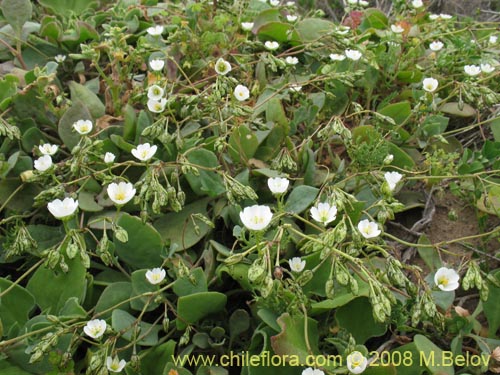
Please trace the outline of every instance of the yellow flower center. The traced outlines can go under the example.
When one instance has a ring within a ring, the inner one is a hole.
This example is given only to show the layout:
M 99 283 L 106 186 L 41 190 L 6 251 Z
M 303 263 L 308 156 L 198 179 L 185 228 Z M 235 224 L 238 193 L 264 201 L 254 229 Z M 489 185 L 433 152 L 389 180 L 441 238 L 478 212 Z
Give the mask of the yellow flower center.
M 446 287 L 449 283 L 449 279 L 445 276 L 442 276 L 438 278 L 438 284 Z
M 120 191 L 116 194 L 115 199 L 118 200 L 124 200 L 126 196 L 124 192 L 122 191 Z
M 141 153 L 141 157 L 144 159 L 147 158 L 148 155 L 148 151 L 147 150 L 143 150 Z

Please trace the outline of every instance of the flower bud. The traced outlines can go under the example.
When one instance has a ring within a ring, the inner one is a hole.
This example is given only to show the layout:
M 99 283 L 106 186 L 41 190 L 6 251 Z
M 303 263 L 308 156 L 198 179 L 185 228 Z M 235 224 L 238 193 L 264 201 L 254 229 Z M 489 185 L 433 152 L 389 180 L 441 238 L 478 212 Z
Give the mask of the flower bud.
M 121 242 L 126 243 L 128 240 L 128 235 L 127 231 L 123 228 L 119 226 L 115 226 L 114 231 L 115 237 Z

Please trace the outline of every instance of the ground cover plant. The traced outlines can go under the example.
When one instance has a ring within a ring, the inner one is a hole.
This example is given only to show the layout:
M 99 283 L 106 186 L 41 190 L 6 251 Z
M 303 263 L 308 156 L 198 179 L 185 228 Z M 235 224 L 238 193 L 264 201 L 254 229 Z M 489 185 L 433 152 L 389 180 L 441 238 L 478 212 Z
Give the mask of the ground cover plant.
M 499 24 L 430 11 L 428 1 L 393 1 L 390 9 L 377 9 L 372 2 L 352 0 L 335 9 L 337 19 L 306 2 L 263 1 L 49 0 L 2 0 L 0 26 L 0 374 L 305 374 L 478 374 L 500 372 L 500 274 L 499 270 L 500 158 Z

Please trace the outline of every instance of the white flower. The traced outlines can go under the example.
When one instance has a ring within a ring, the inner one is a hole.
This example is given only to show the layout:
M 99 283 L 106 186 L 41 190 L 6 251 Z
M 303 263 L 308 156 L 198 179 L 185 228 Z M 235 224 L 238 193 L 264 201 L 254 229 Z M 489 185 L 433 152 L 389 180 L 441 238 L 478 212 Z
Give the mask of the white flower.
M 423 3 L 422 0 L 413 0 L 412 3 L 412 7 L 416 9 L 423 7 Z
M 255 205 L 244 208 L 244 210 L 240 212 L 240 218 L 245 227 L 251 230 L 262 230 L 268 226 L 271 221 L 273 215 L 269 207 L 264 205 Z
M 452 17 L 451 15 L 445 14 L 441 14 L 439 15 L 441 19 L 446 20 L 451 19 Z
M 494 67 L 488 63 L 485 63 L 480 65 L 481 71 L 484 73 L 490 73 L 494 71 L 495 69 L 495 67 Z
M 159 100 L 149 99 L 147 103 L 147 106 L 150 111 L 156 113 L 160 113 L 164 111 L 167 102 L 166 98 L 162 98 Z
M 271 51 L 273 51 L 279 48 L 279 43 L 275 41 L 266 41 L 264 44 L 265 48 Z
M 148 88 L 148 92 L 147 95 L 148 99 L 159 101 L 161 100 L 164 94 L 164 89 L 157 85 L 153 85 Z
M 353 352 L 347 356 L 347 367 L 350 372 L 354 374 L 359 374 L 365 371 L 366 368 L 368 364 L 368 362 L 367 358 L 362 355 L 359 351 L 355 351 Z
M 289 183 L 290 181 L 286 178 L 277 177 L 275 178 L 269 178 L 267 182 L 268 186 L 270 190 L 273 194 L 283 194 L 288 189 Z
M 270 5 L 274 6 L 278 6 L 280 4 L 280 0 L 270 0 L 269 3 L 270 1 Z
M 285 62 L 289 65 L 294 65 L 298 64 L 299 61 L 297 57 L 292 56 L 288 56 L 285 58 Z
M 395 33 L 399 34 L 404 32 L 404 28 L 402 26 L 393 24 L 392 26 L 391 24 L 391 29 L 393 33 Z
M 437 79 L 431 78 L 425 78 L 423 81 L 423 89 L 428 92 L 434 92 L 437 88 L 439 83 Z
M 345 52 L 346 57 L 354 61 L 356 61 L 358 60 L 362 57 L 362 53 L 359 51 L 350 49 L 346 49 Z
M 55 56 L 54 59 L 57 63 L 63 63 L 66 59 L 66 55 L 59 54 Z
M 374 238 L 380 235 L 381 231 L 379 228 L 377 223 L 364 219 L 359 222 L 357 227 L 360 232 L 363 236 L 364 237 L 368 239 L 370 238 Z
M 39 150 L 40 151 L 42 155 L 54 155 L 58 150 L 58 146 L 53 144 L 45 143 L 45 144 L 38 146 Z
M 453 291 L 459 287 L 459 280 L 460 278 L 458 274 L 454 269 L 444 267 L 440 267 L 436 272 L 434 276 L 434 282 L 441 290 L 446 291 Z
M 157 151 L 157 147 L 156 145 L 152 145 L 152 146 L 148 143 L 144 143 L 146 144 L 140 144 L 135 148 L 131 150 L 131 153 L 138 159 L 142 161 L 146 161 L 152 158 L 156 151 Z
M 91 132 L 93 127 L 92 121 L 88 120 L 84 120 L 83 119 L 76 121 L 73 125 L 74 130 L 75 130 L 81 135 L 85 135 Z
M 333 53 L 334 54 L 330 54 L 329 56 L 332 61 L 342 61 L 347 57 L 344 55 Z
M 59 219 L 63 219 L 68 217 L 74 214 L 74 213 L 78 207 L 78 200 L 75 201 L 73 198 L 66 197 L 64 200 L 56 199 L 48 203 L 47 207 L 49 211 L 55 218 Z
M 336 33 L 341 35 L 345 35 L 350 32 L 350 27 L 348 26 L 338 26 L 335 31 Z
M 300 272 L 305 268 L 306 262 L 307 261 L 303 260 L 299 257 L 294 257 L 288 261 L 291 271 L 299 273 Z
M 403 176 L 403 175 L 397 172 L 393 171 L 394 172 L 386 172 L 384 175 L 384 177 L 391 191 L 394 190 L 394 189 Z
M 219 58 L 216 63 L 215 66 L 215 70 L 217 74 L 221 75 L 225 75 L 231 71 L 232 69 L 231 64 L 227 61 L 222 58 Z
M 164 269 L 160 268 L 154 268 L 152 269 L 147 271 L 145 275 L 148 282 L 154 285 L 161 283 L 165 278 L 166 276 L 166 272 Z
M 96 339 L 100 337 L 105 333 L 107 326 L 106 322 L 103 320 L 99 319 L 95 319 L 87 322 L 83 329 L 85 334 L 92 338 Z
M 253 29 L 254 25 L 254 23 L 252 22 L 242 22 L 241 25 L 242 29 L 246 31 L 249 31 Z
M 52 164 L 53 165 L 51 156 L 49 155 L 44 155 L 34 161 L 34 168 L 40 172 L 44 172 L 51 168 Z
M 239 101 L 243 101 L 248 99 L 250 95 L 249 89 L 246 86 L 242 85 L 237 85 L 234 90 L 234 94 L 235 98 Z
M 442 49 L 444 45 L 441 41 L 437 40 L 439 41 L 433 41 L 433 42 L 429 44 L 429 48 L 433 51 L 438 51 Z
M 492 44 L 496 44 L 498 40 L 498 36 L 494 35 L 490 35 L 489 38 L 489 43 Z
M 324 372 L 322 370 L 318 369 L 314 369 L 310 367 L 308 367 L 302 371 L 301 375 L 324 375 Z
M 122 182 L 116 183 L 112 183 L 108 185 L 107 189 L 107 193 L 109 197 L 115 204 L 120 205 L 124 205 L 128 202 L 135 196 L 136 190 L 131 183 L 120 181 Z
M 150 35 L 154 36 L 158 36 L 162 34 L 164 30 L 164 27 L 160 25 L 156 25 L 151 27 L 150 27 L 146 29 L 147 33 Z
M 470 76 L 475 76 L 481 73 L 481 69 L 479 66 L 473 65 L 465 65 L 464 68 L 465 73 Z
M 296 83 L 292 83 L 291 85 L 290 83 L 289 89 L 294 92 L 300 92 L 302 90 L 302 86 L 301 85 Z
M 430 14 L 429 17 L 430 20 L 436 20 L 440 18 L 440 16 L 436 14 Z
M 312 217 L 315 221 L 319 222 L 325 225 L 335 220 L 337 212 L 337 207 L 334 205 L 330 206 L 330 204 L 326 202 L 320 203 L 316 206 L 311 208 L 310 212 Z
M 388 164 L 392 163 L 392 162 L 394 159 L 394 155 L 392 154 L 388 154 L 385 158 L 383 162 L 384 164 Z
M 118 355 L 113 358 L 109 355 L 106 359 L 106 366 L 108 370 L 108 371 L 117 373 L 121 372 L 126 365 L 126 361 L 122 359 L 123 360 L 119 360 Z
M 103 158 L 103 159 L 106 164 L 110 164 L 114 162 L 116 156 L 112 153 L 110 152 L 106 152 Z
M 151 69 L 155 71 L 161 71 L 164 67 L 165 61 L 161 59 L 154 59 L 149 62 Z
M 295 15 L 287 15 L 286 17 L 288 22 L 294 22 L 296 21 L 298 17 Z

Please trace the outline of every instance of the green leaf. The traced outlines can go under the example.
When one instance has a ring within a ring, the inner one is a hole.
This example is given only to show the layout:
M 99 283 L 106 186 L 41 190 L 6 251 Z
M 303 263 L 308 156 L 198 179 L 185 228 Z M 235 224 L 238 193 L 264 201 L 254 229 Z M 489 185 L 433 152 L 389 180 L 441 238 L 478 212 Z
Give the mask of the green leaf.
M 418 70 L 411 70 L 407 71 L 398 71 L 397 75 L 396 76 L 398 80 L 404 83 L 419 83 L 422 81 L 423 73 Z
M 288 129 L 289 128 L 288 122 L 289 122 L 284 110 L 280 99 L 275 97 L 270 99 L 267 103 L 266 110 L 266 121 L 275 123 L 280 125 Z M 288 130 L 286 130 L 285 133 L 288 133 Z
M 142 269 L 133 272 L 131 276 L 132 284 L 132 290 L 131 297 L 138 296 L 147 293 L 154 292 L 158 290 L 158 286 L 151 284 L 147 279 L 145 275 L 148 270 Z M 158 307 L 159 303 L 151 300 L 150 296 L 145 296 L 147 297 L 136 298 L 130 301 L 131 308 L 137 311 L 151 311 Z M 148 300 L 149 304 L 145 307 Z
M 0 111 L 4 111 L 10 103 L 12 98 L 17 92 L 17 86 L 19 79 L 12 75 L 7 75 L 0 80 Z
M 204 292 L 200 293 L 196 293 L 185 296 L 179 297 L 177 304 L 177 309 L 178 317 L 176 321 L 178 329 L 182 329 L 186 324 L 193 324 L 197 322 L 201 319 L 213 313 L 222 311 L 225 307 L 227 300 L 226 295 L 218 292 Z
M 115 306 L 123 310 L 129 310 L 129 304 L 128 300 L 132 294 L 132 284 L 129 282 L 114 282 L 106 287 L 99 298 L 95 307 L 95 313 L 101 313 Z M 111 316 L 113 310 L 111 310 L 102 315 L 102 318 L 105 319 Z
M 257 17 L 253 20 L 254 24 L 254 30 L 257 30 L 264 25 L 271 22 L 279 22 L 281 18 L 281 15 L 279 10 L 274 8 L 272 9 L 268 9 L 263 11 L 259 13 Z
M 229 153 L 232 159 L 236 162 L 246 162 L 253 157 L 258 147 L 259 142 L 256 136 L 248 127 L 244 125 L 240 125 L 239 127 L 234 128 L 229 139 Z
M 448 125 L 449 118 L 439 115 L 431 115 L 426 119 L 422 125 L 420 130 L 424 137 L 429 137 L 442 134 L 446 129 Z
M 25 371 L 19 367 L 16 366 L 11 364 L 4 359 L 0 361 L 0 373 L 3 375 L 32 375 L 32 373 L 30 372 Z
M 373 8 L 369 8 L 364 11 L 364 15 L 361 23 L 358 28 L 362 32 L 364 32 L 371 28 L 376 29 L 381 29 L 379 30 L 387 29 L 388 25 L 388 20 L 385 14 L 381 11 L 377 9 Z
M 126 340 L 131 341 L 137 338 L 142 338 L 136 342 L 144 346 L 155 346 L 158 342 L 158 335 L 161 330 L 161 326 L 152 324 L 142 321 L 137 324 L 137 319 L 124 310 L 117 309 L 112 312 L 112 326 L 115 331 L 124 333 L 120 336 Z
M 309 343 L 307 343 L 304 334 L 306 327 L 304 316 L 292 316 L 287 313 L 283 313 L 277 320 L 277 322 L 281 328 L 281 332 L 271 338 L 271 345 L 274 351 L 278 355 L 293 355 L 298 357 L 301 363 L 305 363 L 306 359 L 309 355 L 318 353 L 318 336 L 317 321 L 307 317 L 307 332 Z M 309 345 L 311 352 L 307 349 Z
M 369 284 L 358 276 L 354 274 L 354 277 L 358 283 L 359 289 L 357 295 L 352 294 L 346 287 L 336 285 L 335 294 L 333 299 L 326 299 L 312 304 L 312 310 L 311 314 L 314 316 L 315 315 L 321 314 L 334 309 L 345 305 L 357 298 L 363 296 L 368 298 L 370 291 Z M 327 269 L 329 272 L 329 267 Z M 324 290 L 324 283 L 323 288 Z
M 347 304 L 338 308 L 335 315 L 337 321 L 339 326 L 347 330 L 354 338 L 358 344 L 362 344 L 372 337 L 377 337 L 383 335 L 387 329 L 387 324 L 376 322 L 373 317 L 372 308 L 368 298 L 364 297 L 360 297 L 355 299 Z
M 143 223 L 140 218 L 124 213 L 117 221 L 118 226 L 122 227 L 128 234 L 128 242 L 121 242 L 114 237 L 115 251 L 119 258 L 126 263 L 138 269 L 145 268 L 152 268 L 160 266 L 163 260 L 160 255 L 163 249 L 163 239 L 154 227 L 147 223 Z
M 230 335 L 231 339 L 237 338 L 241 333 L 245 332 L 249 329 L 250 325 L 250 319 L 249 315 L 247 311 L 242 309 L 236 309 L 231 315 L 229 319 L 229 323 Z
M 180 297 L 196 293 L 207 292 L 208 290 L 207 282 L 205 274 L 201 267 L 197 267 L 191 271 L 189 275 L 178 278 L 175 282 L 172 289 L 175 294 Z
M 86 277 L 86 270 L 78 256 L 71 260 L 67 260 L 69 270 L 66 274 L 60 271 L 56 272 L 41 265 L 30 279 L 27 285 L 27 289 L 32 293 L 35 298 L 37 304 L 45 313 L 57 314 L 65 304 L 68 299 L 72 297 L 76 297 L 77 301 L 81 303 L 85 297 L 87 284 Z
M 18 285 L 13 286 L 14 282 L 0 277 L 0 292 L 3 292 L 11 287 L 10 291 L 3 295 L 0 300 L 0 312 L 1 322 L 5 330 L 4 334 L 9 337 L 17 335 L 18 331 L 28 320 L 29 313 L 32 311 L 35 306 L 35 299 L 29 291 Z M 11 335 L 11 330 L 15 334 Z
M 31 19 L 32 13 L 32 5 L 30 0 L 2 0 L 1 9 L 5 20 L 12 26 L 16 33 L 20 34 L 23 26 L 27 21 Z
M 488 282 L 489 292 L 487 300 L 482 302 L 483 306 L 484 314 L 488 322 L 488 336 L 495 339 L 497 330 L 500 328 L 500 288 L 499 288 L 490 282 Z M 500 283 L 500 271 L 496 271 L 493 275 Z
M 3 205 L 5 204 L 7 208 L 18 211 L 25 211 L 31 209 L 33 205 L 33 198 L 41 191 L 40 187 L 32 184 L 22 184 L 19 178 L 15 177 L 13 178 L 7 178 L 0 181 L 0 204 Z
M 500 117 L 497 118 L 489 122 L 491 130 L 493 134 L 494 139 L 496 142 L 500 142 Z
M 176 341 L 170 339 L 169 341 L 153 347 L 147 350 L 143 356 L 140 352 L 141 364 L 141 372 L 144 374 L 166 374 L 169 372 L 161 372 L 169 362 L 173 362 L 173 357 L 175 353 Z
M 327 20 L 316 18 L 305 18 L 297 23 L 296 28 L 298 35 L 299 33 L 300 40 L 304 43 L 315 42 L 322 38 L 326 34 L 330 33 L 335 26 L 332 22 Z
M 439 107 L 439 111 L 455 116 L 462 117 L 472 117 L 476 116 L 476 111 L 473 107 L 468 104 L 464 103 L 461 104 L 457 102 L 448 102 Z
M 391 142 L 388 142 L 389 152 L 391 154 L 394 156 L 394 161 L 393 159 L 392 165 L 405 169 L 412 170 L 415 165 L 415 162 L 410 155 L 397 146 Z
M 397 366 L 397 375 L 420 375 L 428 370 L 424 367 L 421 363 L 420 359 L 422 354 L 417 348 L 414 342 L 405 345 L 397 348 L 390 352 L 392 356 L 394 352 L 399 352 L 403 359 L 405 355 L 412 361 L 402 365 Z
M 314 201 L 319 193 L 319 189 L 309 186 L 305 185 L 301 185 L 294 188 L 290 194 L 286 202 L 285 207 L 285 211 L 292 213 L 298 214 L 302 212 L 310 206 Z
M 431 271 L 435 271 L 442 266 L 442 263 L 438 252 L 435 248 L 425 247 L 417 247 L 418 252 L 423 261 L 424 261 Z M 424 234 L 418 238 L 418 244 L 423 244 L 428 245 L 431 243 L 427 236 Z
M 129 153 L 132 152 L 130 151 L 136 147 L 126 141 L 125 141 L 123 137 L 116 134 L 111 134 L 110 137 L 111 141 L 119 148 Z
M 262 319 L 262 321 L 277 332 L 281 331 L 279 324 L 277 322 L 279 315 L 273 311 L 265 308 L 262 308 L 257 311 L 257 315 Z
M 97 203 L 95 199 L 95 195 L 91 193 L 84 190 L 81 190 L 78 196 L 78 204 L 81 210 L 88 212 L 98 212 L 103 210 L 103 207 Z
M 401 125 L 410 117 L 411 113 L 411 104 L 407 101 L 390 104 L 378 110 L 378 113 L 383 114 L 381 115 L 387 116 L 393 119 L 396 125 Z
M 37 128 L 33 127 L 24 132 L 24 133 L 21 138 L 22 146 L 24 150 L 24 151 L 31 154 L 34 148 L 40 144 L 41 143 L 45 143 L 46 138 L 44 134 Z
M 178 246 L 177 251 L 181 251 L 190 248 L 204 238 L 211 228 L 206 224 L 194 218 L 194 220 L 199 229 L 198 233 L 196 230 L 191 215 L 198 213 L 207 216 L 207 205 L 209 201 L 208 197 L 194 202 L 184 207 L 182 211 L 169 213 L 161 217 L 154 222 L 154 226 L 161 235 L 164 241 L 170 242 L 170 245 L 177 244 Z
M 276 22 L 270 22 L 265 24 L 259 28 L 257 34 L 260 40 L 266 41 L 269 40 L 274 40 L 280 43 L 284 43 L 289 41 L 291 39 L 296 42 L 298 38 L 297 33 L 293 29 L 291 23 L 286 23 L 280 22 L 274 21 Z
M 92 120 L 91 114 L 85 104 L 81 101 L 77 101 L 72 104 L 72 106 L 64 113 L 59 122 L 58 128 L 58 132 L 61 139 L 67 147 L 71 150 L 77 145 L 79 141 L 81 136 L 74 130 L 73 125 L 75 122 L 81 119 L 84 120 Z
M 417 334 L 414 338 L 414 342 L 417 349 L 420 353 L 419 358 L 421 358 L 421 365 L 425 366 L 432 374 L 441 374 L 454 375 L 454 371 L 453 362 L 449 363 L 449 362 L 444 361 L 443 355 L 443 351 L 431 341 L 423 335 Z M 448 360 L 451 359 L 447 356 Z
M 97 119 L 105 114 L 105 106 L 97 96 L 97 95 L 88 89 L 87 87 L 73 81 L 71 81 L 68 83 L 70 90 L 71 96 L 71 100 L 74 102 L 80 101 L 85 105 L 94 119 Z
M 248 278 L 248 270 L 250 266 L 249 264 L 238 263 L 233 265 L 227 265 L 223 264 L 217 268 L 217 274 L 220 279 L 223 273 L 227 274 L 236 281 L 237 281 L 244 290 L 251 291 L 255 288 L 250 282 Z
M 27 227 L 28 231 L 33 238 L 37 243 L 37 250 L 40 252 L 53 246 L 57 244 L 62 241 L 65 235 L 64 230 L 62 226 L 56 227 L 39 224 L 37 225 L 28 225 Z
M 194 192 L 199 195 L 208 195 L 212 197 L 215 197 L 225 192 L 225 188 L 221 176 L 215 172 L 201 168 L 197 170 L 199 174 L 198 176 L 192 173 L 185 174 L 185 176 Z M 205 149 L 196 149 L 188 153 L 187 158 L 189 162 L 197 166 L 209 168 L 217 168 L 219 164 L 217 157 L 213 152 Z
M 97 5 L 97 1 L 82 0 L 39 0 L 39 3 L 43 6 L 51 10 L 55 14 L 59 14 L 68 19 L 71 15 L 79 15 L 88 9 Z
M 77 298 L 75 297 L 70 297 L 65 303 L 64 305 L 59 312 L 58 316 L 70 319 L 78 318 L 80 319 L 84 319 L 87 317 L 87 313 L 79 303 Z

